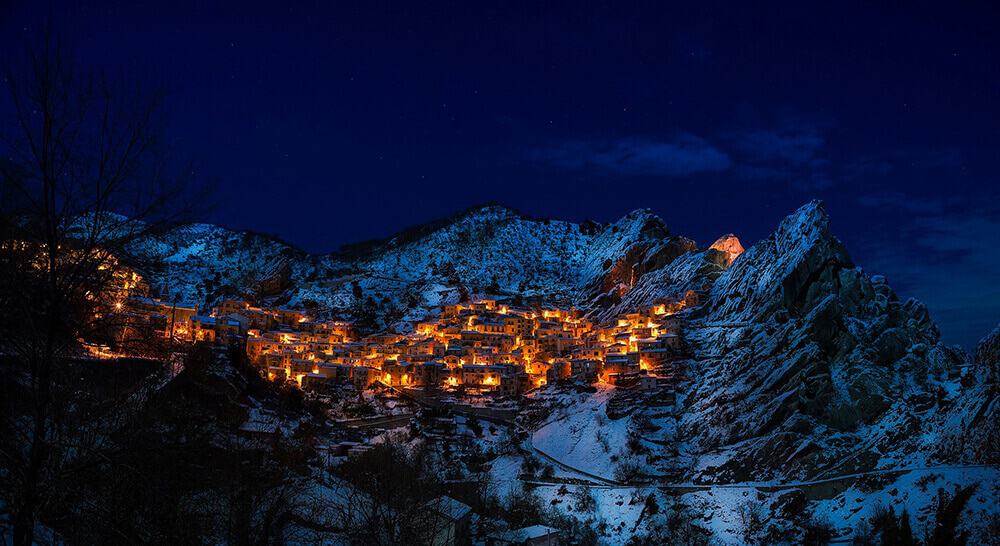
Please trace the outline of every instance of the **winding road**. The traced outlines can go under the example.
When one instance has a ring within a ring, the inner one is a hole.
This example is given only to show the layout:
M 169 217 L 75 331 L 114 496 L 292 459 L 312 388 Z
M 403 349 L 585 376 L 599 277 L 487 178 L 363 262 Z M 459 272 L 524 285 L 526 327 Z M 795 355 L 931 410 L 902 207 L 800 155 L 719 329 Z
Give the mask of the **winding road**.
M 858 479 L 870 476 L 902 475 L 911 472 L 936 472 L 967 469 L 999 469 L 1000 465 L 982 464 L 962 464 L 927 466 L 892 468 L 850 473 L 818 479 L 781 482 L 776 481 L 717 483 L 706 484 L 692 483 L 620 482 L 597 475 L 569 464 L 534 446 L 532 442 L 532 432 L 512 420 L 506 419 L 490 419 L 499 424 L 508 426 L 524 434 L 526 438 L 520 447 L 522 451 L 532 453 L 568 472 L 575 474 L 583 478 L 572 484 L 597 489 L 634 489 L 655 487 L 661 490 L 679 494 L 698 491 L 710 491 L 714 489 L 752 489 L 764 492 L 772 492 L 801 489 L 810 497 L 823 498 L 832 496 L 846 489 Z M 517 478 L 519 482 L 539 486 L 564 486 L 567 482 Z M 482 418 L 482 416 L 467 412 L 459 408 L 451 408 L 455 413 Z M 416 400 L 420 403 L 429 405 L 426 401 Z

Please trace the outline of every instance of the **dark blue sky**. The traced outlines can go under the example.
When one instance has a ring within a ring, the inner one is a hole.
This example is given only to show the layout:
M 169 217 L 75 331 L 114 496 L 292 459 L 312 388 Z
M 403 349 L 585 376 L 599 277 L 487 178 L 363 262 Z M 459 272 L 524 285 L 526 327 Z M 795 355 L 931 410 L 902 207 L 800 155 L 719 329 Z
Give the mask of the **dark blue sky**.
M 37 30 L 46 11 L 83 61 L 122 74 L 141 73 L 162 82 L 168 91 L 169 135 L 174 149 L 195 159 L 199 181 L 217 185 L 220 205 L 209 221 L 276 234 L 313 252 L 329 251 L 344 243 L 389 235 L 403 227 L 448 215 L 476 203 L 496 200 L 537 216 L 610 221 L 635 208 L 652 208 L 675 231 L 707 244 L 720 234 L 734 231 L 747 245 L 768 234 L 785 214 L 814 197 L 826 200 L 835 231 L 868 272 L 885 274 L 902 297 L 916 296 L 929 304 L 948 341 L 969 346 L 1000 321 L 1000 204 L 1000 55 L 997 13 L 989 5 L 898 9 L 840 2 L 821 9 L 814 5 L 694 2 L 676 6 L 662 3 L 439 3 L 416 8 L 412 2 L 61 2 L 0 0 L 0 45 L 7 49 Z

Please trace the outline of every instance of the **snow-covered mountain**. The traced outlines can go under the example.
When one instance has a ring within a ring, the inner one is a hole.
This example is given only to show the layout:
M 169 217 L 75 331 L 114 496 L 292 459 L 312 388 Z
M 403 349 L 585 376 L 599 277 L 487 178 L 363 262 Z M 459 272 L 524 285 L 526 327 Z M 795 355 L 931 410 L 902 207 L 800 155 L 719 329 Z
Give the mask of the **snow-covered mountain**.
M 554 303 L 598 309 L 614 305 L 648 271 L 669 263 L 678 256 L 696 248 L 689 239 L 670 236 L 663 222 L 648 211 L 638 210 L 609 225 L 533 219 L 501 206 L 479 207 L 431 228 L 415 228 L 389 240 L 327 255 L 310 255 L 271 237 L 203 224 L 186 225 L 170 230 L 135 250 L 165 265 L 147 273 L 153 288 L 208 307 L 224 296 L 242 295 L 266 302 L 313 308 L 318 314 L 354 318 L 359 314 L 374 314 L 378 325 L 405 328 L 408 320 L 417 320 L 444 303 L 455 302 L 468 295 L 489 293 L 539 299 Z
M 985 373 L 986 366 L 973 366 L 963 351 L 943 345 L 925 306 L 916 300 L 900 301 L 882 276 L 870 276 L 853 264 L 846 249 L 829 231 L 829 219 L 821 203 L 813 201 L 784 219 L 772 235 L 745 251 L 736 237 L 725 235 L 706 249 L 687 238 L 671 235 L 662 221 L 647 210 L 638 210 L 609 225 L 533 219 L 499 206 L 478 207 L 447 221 L 409 230 L 391 239 L 328 255 L 310 255 L 272 238 L 201 224 L 177 227 L 142 247 L 167 265 L 148 274 L 152 285 L 208 306 L 225 295 L 245 295 L 271 303 L 313 308 L 317 314 L 350 318 L 374 328 L 391 327 L 402 330 L 445 303 L 456 302 L 471 294 L 497 294 L 577 306 L 598 321 L 694 290 L 701 294 L 701 305 L 691 313 L 683 334 L 691 355 L 686 364 L 691 383 L 684 396 L 679 429 L 686 443 L 680 453 L 703 479 L 766 479 L 778 474 L 803 478 L 827 472 L 944 460 L 975 461 L 983 457 L 982 415 L 995 413 L 996 395 L 971 376 Z M 996 339 L 984 341 L 980 360 L 995 358 Z
M 634 398 L 625 421 L 584 422 L 578 429 L 638 435 L 652 447 L 648 473 L 689 483 L 808 482 L 872 472 L 890 471 L 886 483 L 868 483 L 812 502 L 813 509 L 829 510 L 838 526 L 854 526 L 862 513 L 845 504 L 876 498 L 917 509 L 930 502 L 914 490 L 898 496 L 891 492 L 916 476 L 900 476 L 899 469 L 921 469 L 931 477 L 939 469 L 936 487 L 967 485 L 970 476 L 987 477 L 995 482 L 972 500 L 972 509 L 987 512 L 1000 495 L 995 470 L 980 467 L 1000 463 L 1000 327 L 983 341 L 973 360 L 962 349 L 945 346 L 925 306 L 914 299 L 901 302 L 882 276 L 871 275 L 854 265 L 846 249 L 830 230 L 830 220 L 821 203 L 812 201 L 783 220 L 772 235 L 745 250 L 736 236 L 725 235 L 706 248 L 669 232 L 662 220 L 642 209 L 609 224 L 537 220 L 499 206 L 478 207 L 449 220 L 408 230 L 388 240 L 355 246 L 330 255 L 310 255 L 274 238 L 201 224 L 177 227 L 135 248 L 165 265 L 146 273 L 153 287 L 209 307 L 223 296 L 243 295 L 268 304 L 285 304 L 313 309 L 317 316 L 346 317 L 372 329 L 387 327 L 401 330 L 442 306 L 478 293 L 580 307 L 596 322 L 695 291 L 700 304 L 684 313 L 682 336 L 688 354 L 678 365 L 684 378 L 671 409 Z M 719 525 L 735 516 L 734 508 L 707 492 L 689 493 L 710 528 L 711 513 L 719 512 Z M 772 509 L 778 514 L 792 497 L 775 492 Z M 607 407 L 629 405 L 612 397 L 593 407 Z
M 778 477 L 814 478 L 818 475 L 920 465 L 936 462 L 981 462 L 987 449 L 971 439 L 985 423 L 976 416 L 997 399 L 984 391 L 962 350 L 944 346 L 925 306 L 916 300 L 900 301 L 882 276 L 869 276 L 853 264 L 842 244 L 829 231 L 829 219 L 820 203 L 810 203 L 783 221 L 774 234 L 746 251 L 712 284 L 703 307 L 689 325 L 686 339 L 691 345 L 692 390 L 688 395 L 681 426 L 698 460 L 698 476 L 715 479 L 768 479 Z

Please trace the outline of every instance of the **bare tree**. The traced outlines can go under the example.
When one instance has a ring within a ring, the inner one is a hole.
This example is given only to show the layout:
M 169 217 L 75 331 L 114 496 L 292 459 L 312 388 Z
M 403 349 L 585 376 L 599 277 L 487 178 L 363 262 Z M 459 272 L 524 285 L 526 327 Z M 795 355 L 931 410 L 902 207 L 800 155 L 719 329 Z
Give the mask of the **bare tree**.
M 340 501 L 331 507 L 342 530 L 342 536 L 351 544 L 381 545 L 402 544 L 430 544 L 444 523 L 441 515 L 435 508 L 436 499 L 443 493 L 443 485 L 433 472 L 434 465 L 425 450 L 418 449 L 412 452 L 393 441 L 378 445 L 363 455 L 348 460 L 336 469 L 341 480 L 336 488 Z
M 161 94 L 146 92 L 135 82 L 119 86 L 77 67 L 48 27 L 38 44 L 27 47 L 24 59 L 7 65 L 4 78 L 15 119 L 12 133 L 5 136 L 0 181 L 0 351 L 4 406 L 0 424 L 0 462 L 6 470 L 2 485 L 12 520 L 14 544 L 31 545 L 39 515 L 56 508 L 63 473 L 102 444 L 98 425 L 110 423 L 107 415 L 95 414 L 104 407 L 83 405 L 76 367 L 85 340 L 106 338 L 128 326 L 113 312 L 137 280 L 138 243 L 177 218 L 173 214 L 191 209 L 180 205 L 186 195 L 161 155 L 159 143 Z

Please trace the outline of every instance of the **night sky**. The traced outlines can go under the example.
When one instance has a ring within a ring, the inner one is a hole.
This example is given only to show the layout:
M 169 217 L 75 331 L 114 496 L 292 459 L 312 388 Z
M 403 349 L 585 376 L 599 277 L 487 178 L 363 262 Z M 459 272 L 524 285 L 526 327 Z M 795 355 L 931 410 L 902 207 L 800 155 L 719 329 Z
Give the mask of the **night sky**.
M 120 75 L 143 74 L 166 87 L 171 148 L 195 160 L 199 182 L 216 187 L 218 207 L 206 220 L 275 234 L 307 250 L 324 253 L 348 242 L 387 236 L 404 227 L 446 216 L 474 204 L 495 200 L 535 216 L 611 221 L 636 208 L 651 208 L 673 229 L 707 245 L 722 233 L 735 232 L 747 246 L 770 233 L 783 216 L 813 198 L 825 199 L 836 233 L 867 272 L 885 274 L 900 296 L 924 299 L 948 341 L 970 347 L 1000 320 L 1000 204 L 1000 41 L 994 9 L 938 3 L 936 9 L 894 9 L 839 2 L 823 10 L 811 5 L 691 2 L 681 5 L 570 2 L 563 5 L 462 2 L 414 7 L 414 2 L 229 2 L 61 2 L 0 0 L 0 47 L 7 52 L 38 30 L 47 12 L 82 62 Z

